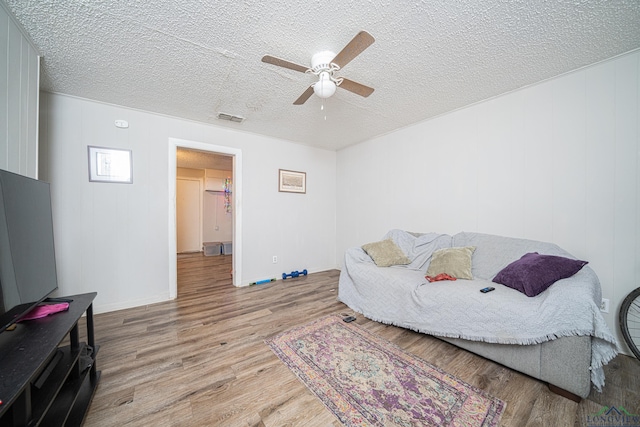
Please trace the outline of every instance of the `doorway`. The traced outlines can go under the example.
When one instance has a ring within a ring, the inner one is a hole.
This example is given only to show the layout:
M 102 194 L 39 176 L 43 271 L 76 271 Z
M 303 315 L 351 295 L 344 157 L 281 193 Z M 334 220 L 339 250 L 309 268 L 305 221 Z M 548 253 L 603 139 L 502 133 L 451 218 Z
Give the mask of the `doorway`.
M 232 253 L 231 268 L 227 270 L 227 274 L 231 273 L 233 285 L 240 286 L 241 282 L 242 248 L 242 214 L 241 209 L 242 187 L 242 165 L 241 150 L 237 149 L 192 141 L 170 138 L 169 143 L 169 271 L 170 275 L 169 292 L 169 297 L 174 300 L 177 296 L 177 259 L 178 247 L 177 224 L 178 217 L 177 206 L 178 156 L 178 152 L 190 152 L 214 162 L 196 173 L 205 187 L 205 168 L 210 171 L 223 170 L 222 162 L 229 165 L 227 173 L 231 176 L 230 185 L 232 195 L 228 200 L 229 206 L 224 205 L 230 211 L 232 228 L 230 235 L 230 246 Z M 200 231 L 200 246 L 203 241 L 203 231 Z M 204 196 L 205 192 L 201 190 L 200 194 Z
M 178 147 L 176 153 L 176 213 L 177 279 L 179 298 L 192 293 L 194 285 L 198 288 L 204 286 L 228 285 L 231 281 L 233 216 L 231 207 L 232 194 L 233 157 L 222 154 Z M 193 284 L 192 279 L 196 271 L 201 272 L 202 277 Z

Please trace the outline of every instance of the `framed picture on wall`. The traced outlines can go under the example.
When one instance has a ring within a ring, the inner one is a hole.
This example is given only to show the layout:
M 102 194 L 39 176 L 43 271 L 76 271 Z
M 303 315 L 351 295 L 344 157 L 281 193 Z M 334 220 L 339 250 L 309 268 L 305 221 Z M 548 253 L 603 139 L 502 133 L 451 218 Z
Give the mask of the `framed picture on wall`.
M 306 193 L 306 172 L 301 172 L 279 169 L 279 185 L 278 189 L 281 192 Z
M 102 147 L 88 146 L 89 177 L 89 181 L 94 182 L 132 183 L 132 150 L 106 148 Z

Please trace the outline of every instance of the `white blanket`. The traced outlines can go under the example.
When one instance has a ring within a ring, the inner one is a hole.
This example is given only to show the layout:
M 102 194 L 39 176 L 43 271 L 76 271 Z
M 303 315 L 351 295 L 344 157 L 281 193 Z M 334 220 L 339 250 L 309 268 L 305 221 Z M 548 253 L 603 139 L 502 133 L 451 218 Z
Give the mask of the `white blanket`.
M 398 230 L 393 230 L 385 236 L 393 239 L 412 261 L 410 265 L 379 268 L 361 248 L 350 248 L 345 255 L 345 266 L 341 273 L 339 287 L 339 299 L 353 309 L 376 321 L 408 328 L 431 335 L 492 343 L 530 345 L 566 336 L 592 336 L 591 381 L 599 391 L 604 384 L 604 373 L 602 367 L 617 355 L 616 340 L 609 330 L 596 303 L 601 297 L 599 281 L 593 270 L 586 266 L 572 277 L 559 281 L 537 296 L 529 297 L 513 289 L 489 281 L 492 277 L 478 278 L 474 266 L 474 280 L 461 280 L 430 283 L 424 278 L 433 250 L 453 245 L 454 240 L 451 236 L 432 233 L 417 236 Z M 522 240 L 527 248 L 531 245 L 543 245 L 542 253 L 572 257 L 556 245 Z M 501 264 L 520 258 L 523 253 L 503 257 Z M 485 294 L 478 291 L 485 286 L 495 286 L 495 291 Z M 521 239 L 511 239 L 519 247 Z M 500 259 L 500 253 L 493 258 Z

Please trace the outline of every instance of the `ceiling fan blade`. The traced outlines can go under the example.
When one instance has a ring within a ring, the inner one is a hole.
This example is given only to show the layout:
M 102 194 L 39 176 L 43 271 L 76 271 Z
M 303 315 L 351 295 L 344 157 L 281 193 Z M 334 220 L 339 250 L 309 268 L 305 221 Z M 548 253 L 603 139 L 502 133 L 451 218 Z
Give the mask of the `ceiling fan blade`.
M 263 62 L 290 69 L 295 71 L 304 72 L 308 71 L 308 67 L 303 66 L 286 60 L 269 55 L 265 55 L 262 59 L 262 63 Z
M 313 86 L 311 86 L 292 104 L 297 105 L 301 105 L 305 103 L 311 96 L 314 92 L 314 90 Z
M 374 89 L 370 87 L 364 85 L 345 78 L 343 78 L 341 83 L 339 87 L 364 97 L 367 97 L 373 93 Z
M 332 62 L 342 68 L 367 48 L 376 40 L 367 31 L 360 31 L 335 57 Z

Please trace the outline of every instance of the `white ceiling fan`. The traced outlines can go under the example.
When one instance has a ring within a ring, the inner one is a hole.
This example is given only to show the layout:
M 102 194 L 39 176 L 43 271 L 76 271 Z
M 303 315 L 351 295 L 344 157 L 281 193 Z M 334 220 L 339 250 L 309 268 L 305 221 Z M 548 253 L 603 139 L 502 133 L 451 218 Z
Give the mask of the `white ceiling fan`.
M 279 58 L 267 54 L 262 58 L 263 62 L 305 73 L 310 73 L 318 76 L 318 81 L 312 84 L 293 104 L 298 105 L 304 104 L 310 97 L 314 93 L 321 98 L 327 98 L 333 95 L 338 87 L 367 98 L 375 89 L 342 77 L 337 77 L 333 75 L 350 62 L 372 44 L 375 40 L 367 31 L 360 31 L 337 55 L 330 51 L 322 51 L 312 56 L 310 68 Z

